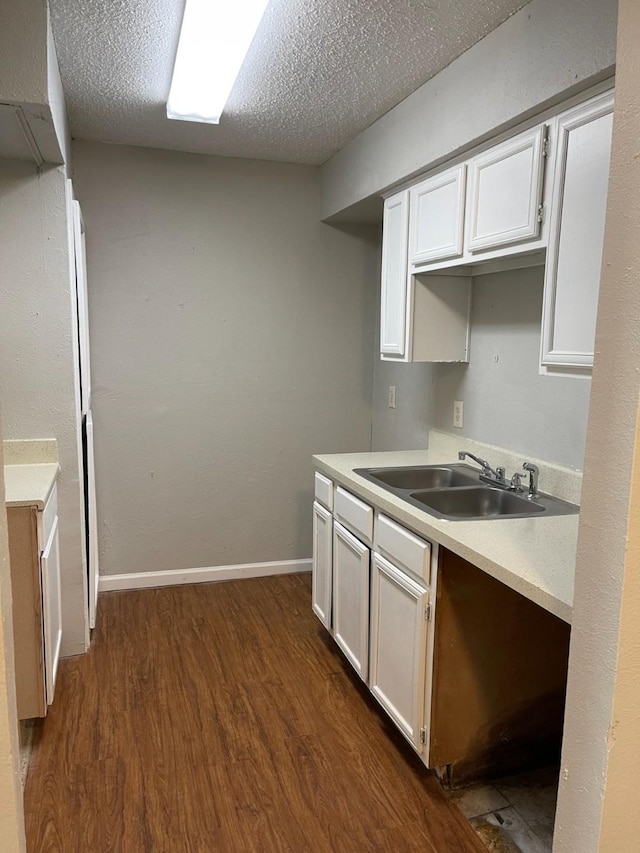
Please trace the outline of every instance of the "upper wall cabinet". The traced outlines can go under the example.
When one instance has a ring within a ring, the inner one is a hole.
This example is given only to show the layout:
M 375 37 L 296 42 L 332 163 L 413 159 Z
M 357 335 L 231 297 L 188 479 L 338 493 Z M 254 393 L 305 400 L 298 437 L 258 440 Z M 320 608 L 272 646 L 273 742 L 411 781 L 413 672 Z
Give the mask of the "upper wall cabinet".
M 465 194 L 465 164 L 457 167 L 423 181 L 410 189 L 410 228 L 409 257 L 410 263 L 415 265 L 433 261 L 462 256 L 463 248 L 464 202 Z
M 558 138 L 549 241 L 545 274 L 545 288 L 541 353 L 541 363 L 544 372 L 562 372 L 569 368 L 585 370 L 593 365 L 595 330 L 604 234 L 613 118 L 614 95 L 610 91 L 560 115 L 558 119 Z
M 548 116 L 547 121 L 495 145 L 452 168 L 445 169 L 388 198 L 385 203 L 382 258 L 381 359 L 399 361 L 468 361 L 469 313 L 472 277 L 489 272 L 545 264 L 544 314 L 541 342 L 541 373 L 584 373 L 592 366 L 608 180 L 614 94 L 610 90 L 559 114 Z
M 384 200 L 381 289 L 381 336 L 380 345 L 382 354 L 401 359 L 405 356 L 407 341 L 407 255 L 409 200 L 409 192 L 406 190 Z
M 422 222 L 438 222 L 442 217 L 436 209 L 440 206 L 449 215 L 449 222 L 440 227 L 429 250 L 419 236 L 419 228 L 415 225 L 411 233 L 414 247 L 418 244 L 423 251 L 451 252 L 450 246 L 457 243 L 462 244 L 462 222 L 464 171 L 463 166 L 413 188 L 417 196 L 411 196 L 407 189 L 385 200 L 382 239 L 382 287 L 380 317 L 380 353 L 383 361 L 467 361 L 469 348 L 469 313 L 471 301 L 471 280 L 469 276 L 427 276 L 411 275 L 406 267 L 409 236 L 409 212 L 414 199 Z
M 42 166 L 43 160 L 24 113 L 20 106 L 0 103 L 0 159 L 14 159 L 31 161 L 38 166 Z
M 467 276 L 414 275 L 409 273 L 407 265 L 409 222 L 409 191 L 405 190 L 385 200 L 383 228 L 380 343 L 382 360 L 405 362 L 464 362 L 468 360 L 469 318 L 471 290 L 471 278 Z
M 492 148 L 471 160 L 469 164 L 468 221 L 468 247 L 471 253 L 496 248 L 538 237 L 542 220 L 543 156 L 546 134 L 546 126 L 542 125 Z
M 538 253 L 538 264 L 544 260 L 541 253 L 546 247 L 546 226 L 544 222 L 544 167 L 548 145 L 549 126 L 542 124 L 492 147 L 464 163 L 431 176 L 409 188 L 409 224 L 408 261 L 410 272 L 430 272 L 454 266 L 473 266 L 490 261 L 506 262 L 517 255 Z

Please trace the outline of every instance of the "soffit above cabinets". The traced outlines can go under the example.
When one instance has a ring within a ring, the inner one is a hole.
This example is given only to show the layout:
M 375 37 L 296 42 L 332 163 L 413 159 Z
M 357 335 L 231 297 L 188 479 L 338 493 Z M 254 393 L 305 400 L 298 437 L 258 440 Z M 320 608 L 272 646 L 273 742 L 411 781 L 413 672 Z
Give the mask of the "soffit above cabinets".
M 52 23 L 73 137 L 81 139 L 219 155 L 314 164 L 323 163 L 341 147 L 529 2 L 525 0 L 326 0 L 271 0 L 218 126 L 167 120 L 166 104 L 183 8 L 183 0 L 121 0 L 115 4 L 97 0 L 51 0 Z
M 43 163 L 43 158 L 29 126 L 28 122 L 21 107 L 7 104 L 0 104 L 0 159 L 14 159 L 30 161 L 39 166 Z

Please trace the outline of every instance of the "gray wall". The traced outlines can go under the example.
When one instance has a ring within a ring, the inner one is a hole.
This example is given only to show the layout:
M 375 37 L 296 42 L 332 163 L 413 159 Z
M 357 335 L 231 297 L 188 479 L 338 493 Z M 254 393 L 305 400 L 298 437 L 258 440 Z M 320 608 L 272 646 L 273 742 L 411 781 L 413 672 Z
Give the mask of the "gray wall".
M 340 214 L 351 206 L 437 164 L 515 124 L 612 73 L 615 61 L 617 0 L 573 0 L 569 2 L 554 0 L 533 0 L 518 12 L 354 139 L 323 166 L 323 195 L 322 214 L 324 218 Z
M 3 413 L 3 438 L 16 440 L 57 438 L 61 472 L 58 484 L 63 627 L 62 654 L 77 654 L 85 651 L 86 631 L 86 581 L 84 568 L 81 518 L 83 497 L 79 478 L 76 363 L 73 333 L 77 321 L 73 310 L 65 197 L 65 175 L 62 167 L 47 167 L 37 175 L 34 163 L 0 160 L 0 224 L 2 264 L 0 283 L 0 401 Z
M 398 364 L 391 362 L 382 362 L 377 354 L 374 369 L 372 425 L 372 450 L 395 450 L 427 448 L 428 433 L 434 418 L 433 395 L 433 380 L 434 366 L 428 363 Z M 392 384 L 396 389 L 396 409 L 388 409 L 388 389 Z
M 590 389 L 590 379 L 538 375 L 543 282 L 543 267 L 480 276 L 474 279 L 469 364 L 399 365 L 376 362 L 374 376 L 373 449 L 425 447 L 430 427 L 495 445 L 570 467 L 582 468 L 583 462 Z M 453 400 L 464 401 L 464 430 L 452 428 Z M 390 384 L 396 384 L 396 411 L 387 408 L 387 391 Z
M 12 102 L 22 102 L 46 104 L 48 91 L 47 68 L 47 60 L 48 18 L 47 5 L 43 0 L 4 0 L 0 5 L 0 86 L 2 98 Z
M 316 168 L 83 143 L 74 145 L 74 182 L 86 222 L 101 573 L 110 574 L 305 558 L 311 556 L 312 453 L 370 449 L 375 296 L 378 287 L 377 242 L 320 224 L 319 172 Z

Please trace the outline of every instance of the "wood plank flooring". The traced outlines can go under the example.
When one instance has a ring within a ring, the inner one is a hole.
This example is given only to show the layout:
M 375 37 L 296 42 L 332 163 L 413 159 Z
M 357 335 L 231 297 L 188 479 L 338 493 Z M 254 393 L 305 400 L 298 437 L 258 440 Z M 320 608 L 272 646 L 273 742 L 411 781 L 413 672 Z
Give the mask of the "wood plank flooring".
M 38 727 L 25 795 L 29 853 L 223 853 L 327 851 L 421 851 L 429 853 L 487 853 L 473 830 L 388 722 L 310 610 L 310 575 L 292 575 L 254 580 L 105 594 L 100 597 L 97 628 L 89 654 L 61 661 L 55 700 L 45 721 Z

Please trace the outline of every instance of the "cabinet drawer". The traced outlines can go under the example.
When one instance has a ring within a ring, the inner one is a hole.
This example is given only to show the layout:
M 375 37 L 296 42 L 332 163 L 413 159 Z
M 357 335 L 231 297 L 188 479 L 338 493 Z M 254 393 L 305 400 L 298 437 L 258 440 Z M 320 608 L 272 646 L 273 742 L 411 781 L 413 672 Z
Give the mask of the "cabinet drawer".
M 373 537 L 373 522 L 374 512 L 372 508 L 341 487 L 337 487 L 334 502 L 334 512 L 336 516 L 344 525 L 368 544 L 371 544 Z
M 400 568 L 407 570 L 421 578 L 429 585 L 430 581 L 431 543 L 419 538 L 384 515 L 380 514 L 377 518 L 375 542 L 376 549 Z
M 39 549 L 41 552 L 46 548 L 52 533 L 53 527 L 58 515 L 57 485 L 54 484 L 53 488 L 45 505 L 43 512 L 38 514 L 38 527 Z
M 318 472 L 315 472 L 315 489 L 314 494 L 317 501 L 329 510 L 333 510 L 333 485 L 332 481 L 322 474 Z

